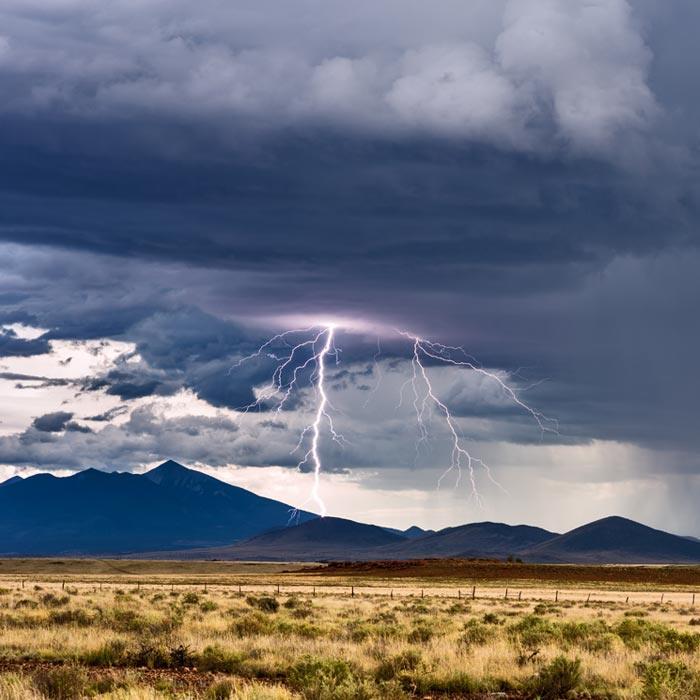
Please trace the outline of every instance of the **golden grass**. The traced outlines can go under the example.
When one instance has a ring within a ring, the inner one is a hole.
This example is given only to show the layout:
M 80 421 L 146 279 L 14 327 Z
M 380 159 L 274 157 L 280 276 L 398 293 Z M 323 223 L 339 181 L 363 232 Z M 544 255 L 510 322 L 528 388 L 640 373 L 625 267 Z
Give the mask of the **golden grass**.
M 445 693 L 450 697 L 474 697 L 475 692 L 500 691 L 527 698 L 529 683 L 559 656 L 581 661 L 580 697 L 615 697 L 621 700 L 665 700 L 678 691 L 691 698 L 693 678 L 700 678 L 700 609 L 693 608 L 687 592 L 664 596 L 638 594 L 626 604 L 627 592 L 614 591 L 612 600 L 591 599 L 579 590 L 561 591 L 555 604 L 552 589 L 531 589 L 523 599 L 499 597 L 457 598 L 455 589 L 446 590 L 445 597 L 420 597 L 420 588 L 396 588 L 402 595 L 350 594 L 347 588 L 300 594 L 282 593 L 274 598 L 280 607 L 238 590 L 236 585 L 188 585 L 181 581 L 133 585 L 127 581 L 99 584 L 74 577 L 67 585 L 52 580 L 0 581 L 0 700 L 52 698 L 52 683 L 73 683 L 81 694 L 65 697 L 140 698 L 239 698 L 243 700 L 350 700 L 354 698 L 406 698 Z M 650 696 L 651 681 L 643 674 L 649 666 L 661 679 L 659 693 Z M 68 668 L 66 678 L 50 676 L 56 668 Z

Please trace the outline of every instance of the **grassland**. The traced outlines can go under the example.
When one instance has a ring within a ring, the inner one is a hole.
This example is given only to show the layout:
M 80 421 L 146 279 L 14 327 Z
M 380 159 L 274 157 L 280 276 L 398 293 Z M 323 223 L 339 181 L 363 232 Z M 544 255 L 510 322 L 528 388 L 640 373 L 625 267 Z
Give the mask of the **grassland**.
M 407 700 L 411 698 L 469 698 L 671 700 L 700 698 L 700 610 L 692 605 L 693 588 L 667 584 L 660 587 L 584 585 L 557 588 L 536 580 L 511 578 L 517 585 L 505 593 L 504 580 L 480 580 L 474 599 L 471 581 L 444 576 L 420 578 L 363 572 L 345 576 L 339 571 L 312 571 L 296 565 L 253 565 L 220 563 L 111 562 L 46 560 L 3 560 L 0 568 L 0 700 L 97 698 L 181 698 L 271 700 Z

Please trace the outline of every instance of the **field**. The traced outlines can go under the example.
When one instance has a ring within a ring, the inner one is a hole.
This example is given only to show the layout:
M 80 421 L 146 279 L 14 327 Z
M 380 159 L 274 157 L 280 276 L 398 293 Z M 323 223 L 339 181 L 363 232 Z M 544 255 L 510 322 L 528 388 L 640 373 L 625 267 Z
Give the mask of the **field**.
M 296 564 L 249 564 L 218 562 L 164 562 L 44 559 L 0 561 L 0 700 L 96 698 L 190 698 L 268 700 L 396 700 L 414 698 L 542 698 L 673 700 L 700 698 L 700 598 L 699 570 L 686 567 L 596 567 L 567 567 L 535 567 L 477 562 L 360 565 L 322 568 Z

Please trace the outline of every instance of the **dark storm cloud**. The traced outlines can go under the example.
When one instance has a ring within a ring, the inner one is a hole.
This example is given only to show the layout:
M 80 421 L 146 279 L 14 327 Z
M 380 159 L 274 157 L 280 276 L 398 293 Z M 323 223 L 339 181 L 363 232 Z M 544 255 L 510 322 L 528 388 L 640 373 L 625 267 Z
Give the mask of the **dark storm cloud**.
M 99 8 L 86 0 L 47 5 L 10 1 L 0 9 L 0 152 L 0 238 L 34 248 L 15 248 L 1 261 L 0 320 L 47 327 L 46 335 L 30 342 L 5 334 L 0 341 L 17 354 L 44 354 L 50 340 L 117 339 L 133 343 L 137 354 L 81 382 L 83 388 L 133 400 L 190 390 L 213 406 L 233 408 L 250 403 L 253 389 L 270 375 L 265 361 L 230 369 L 264 334 L 230 320 L 307 313 L 368 318 L 465 345 L 487 365 L 513 373 L 524 364 L 523 381 L 549 379 L 526 393 L 534 405 L 562 421 L 562 441 L 626 440 L 656 447 L 698 446 L 695 405 L 698 277 L 697 93 L 693 29 L 700 19 L 696 2 L 523 0 L 482 2 L 294 3 L 243 2 L 226 8 L 218 2 L 115 3 Z M 533 440 L 524 418 L 497 399 L 484 401 L 457 383 L 448 399 L 459 415 L 497 418 L 503 439 Z M 337 387 L 369 389 L 374 340 L 345 339 Z M 410 347 L 394 341 L 384 347 L 384 358 L 407 358 Z M 129 454 L 146 458 L 156 446 L 137 446 Z
M 0 357 L 24 357 L 44 354 L 48 352 L 50 347 L 47 338 L 43 336 L 33 339 L 25 339 L 18 336 L 15 331 L 8 329 L 2 329 L 0 332 Z
M 37 430 L 41 432 L 60 432 L 64 430 L 74 414 L 70 412 L 59 411 L 43 415 L 34 419 L 32 426 Z

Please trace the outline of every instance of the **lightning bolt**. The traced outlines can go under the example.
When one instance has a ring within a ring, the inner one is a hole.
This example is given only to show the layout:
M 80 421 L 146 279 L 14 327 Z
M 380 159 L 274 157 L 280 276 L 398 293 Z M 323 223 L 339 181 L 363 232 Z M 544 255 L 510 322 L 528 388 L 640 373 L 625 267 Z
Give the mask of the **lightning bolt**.
M 322 468 L 320 449 L 322 426 L 326 425 L 333 441 L 342 446 L 347 442 L 342 434 L 337 431 L 329 409 L 333 409 L 326 390 L 326 362 L 331 355 L 338 365 L 340 351 L 335 344 L 335 325 L 288 330 L 273 336 L 252 353 L 240 359 L 233 365 L 232 370 L 252 360 L 270 359 L 277 363 L 272 373 L 270 382 L 257 391 L 254 401 L 238 409 L 239 413 L 245 414 L 253 410 L 261 411 L 271 405 L 277 415 L 283 410 L 295 389 L 300 389 L 301 375 L 310 367 L 314 367 L 310 380 L 317 393 L 316 409 L 312 421 L 302 429 L 297 443 L 292 453 L 302 450 L 306 440 L 309 444 L 297 466 L 298 471 L 310 464 L 312 468 L 313 483 L 309 500 L 314 502 L 323 518 L 328 512 L 320 493 L 320 479 Z M 297 343 L 292 340 L 299 336 L 303 336 Z M 303 339 L 304 335 L 312 337 Z M 305 352 L 309 355 L 304 359 Z M 281 351 L 276 346 L 281 346 Z
M 288 330 L 274 335 L 253 352 L 237 361 L 232 370 L 252 361 L 271 360 L 275 363 L 269 383 L 256 389 L 254 401 L 237 409 L 242 415 L 251 411 L 274 410 L 277 415 L 284 409 L 295 390 L 301 390 L 302 378 L 312 369 L 308 379 L 316 394 L 316 403 L 311 421 L 303 427 L 293 453 L 303 450 L 303 455 L 297 465 L 298 470 L 311 466 L 313 480 L 309 501 L 313 501 L 323 518 L 328 512 L 320 493 L 322 469 L 321 444 L 324 426 L 332 440 L 342 446 L 348 441 L 336 429 L 331 411 L 335 412 L 327 392 L 327 363 L 332 357 L 338 365 L 340 350 L 335 346 L 337 325 L 327 324 Z M 466 470 L 474 499 L 481 505 L 482 500 L 477 487 L 476 468 L 482 469 L 493 484 L 505 491 L 482 459 L 473 456 L 465 445 L 457 424 L 447 405 L 437 394 L 426 364 L 446 365 L 472 371 L 495 383 L 510 401 L 533 419 L 543 433 L 558 433 L 557 423 L 523 401 L 517 391 L 497 373 L 484 368 L 460 346 L 451 346 L 426 339 L 403 330 L 394 329 L 396 333 L 408 341 L 412 350 L 409 376 L 399 391 L 399 408 L 403 403 L 405 390 L 410 386 L 418 428 L 416 460 L 421 446 L 430 440 L 428 422 L 434 412 L 442 416 L 451 442 L 450 464 L 438 480 L 438 489 L 448 474 L 455 473 L 455 486 L 459 485 Z M 378 339 L 377 351 L 373 358 L 378 374 L 377 383 L 365 403 L 365 407 L 381 381 L 378 358 L 382 350 Z
M 533 418 L 543 433 L 547 432 L 558 433 L 558 427 L 555 420 L 547 417 L 524 402 L 513 388 L 505 382 L 495 373 L 487 370 L 477 364 L 475 359 L 467 354 L 462 346 L 450 346 L 430 341 L 402 330 L 397 330 L 398 334 L 404 337 L 412 343 L 411 375 L 401 388 L 400 406 L 403 400 L 403 394 L 407 384 L 411 385 L 414 398 L 413 403 L 419 430 L 419 437 L 416 444 L 417 453 L 423 442 L 428 440 L 429 434 L 426 424 L 426 414 L 431 406 L 442 414 L 450 436 L 452 447 L 450 464 L 438 480 L 438 489 L 449 473 L 456 472 L 456 486 L 460 485 L 464 467 L 467 471 L 473 498 L 481 505 L 482 501 L 476 482 L 475 466 L 481 467 L 493 484 L 505 491 L 501 484 L 494 478 L 489 466 L 482 459 L 474 457 L 465 447 L 449 408 L 436 394 L 423 360 L 428 359 L 460 368 L 464 367 L 481 375 L 495 382 L 511 401 Z M 452 353 L 458 353 L 465 359 L 455 359 Z

